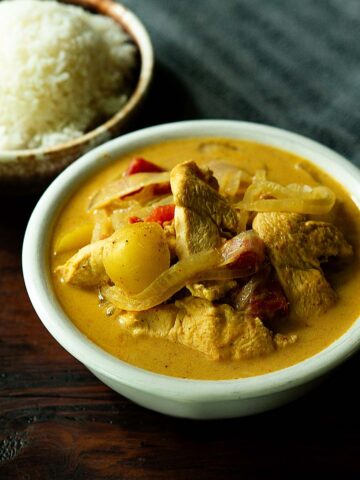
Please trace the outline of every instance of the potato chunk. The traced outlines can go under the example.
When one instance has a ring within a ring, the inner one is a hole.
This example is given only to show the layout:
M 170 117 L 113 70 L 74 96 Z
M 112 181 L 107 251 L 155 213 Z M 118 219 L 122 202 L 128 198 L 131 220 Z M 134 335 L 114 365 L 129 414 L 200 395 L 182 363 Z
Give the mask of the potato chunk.
M 130 294 L 134 294 L 138 293 L 148 286 L 151 282 L 170 266 L 170 254 L 163 229 L 156 223 L 139 222 L 137 223 L 125 225 L 114 234 L 106 245 L 103 252 L 103 262 L 106 272 L 112 281 L 122 289 Z

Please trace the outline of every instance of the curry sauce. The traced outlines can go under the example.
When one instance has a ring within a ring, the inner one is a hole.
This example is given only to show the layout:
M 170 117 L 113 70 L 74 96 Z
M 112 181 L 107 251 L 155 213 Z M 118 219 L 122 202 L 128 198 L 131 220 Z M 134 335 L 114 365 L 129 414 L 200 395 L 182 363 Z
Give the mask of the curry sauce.
M 354 248 L 354 260 L 345 268 L 332 274 L 329 278 L 338 295 L 338 302 L 325 314 L 312 318 L 305 318 L 280 321 L 276 331 L 285 334 L 296 334 L 299 340 L 285 348 L 256 358 L 236 360 L 214 360 L 197 351 L 167 340 L 140 336 L 135 337 L 125 332 L 116 316 L 107 316 L 99 304 L 97 292 L 62 283 L 53 275 L 54 288 L 62 307 L 77 327 L 94 342 L 108 352 L 129 363 L 159 373 L 186 378 L 209 379 L 229 379 L 263 374 L 289 366 L 317 353 L 342 335 L 360 314 L 360 303 L 358 296 L 360 285 L 360 245 L 360 212 L 344 189 L 326 174 L 302 158 L 278 149 L 255 143 L 224 139 L 203 138 L 186 140 L 175 140 L 153 145 L 131 152 L 104 169 L 85 183 L 70 200 L 61 213 L 54 230 L 53 247 L 64 234 L 80 224 L 89 222 L 87 211 L 89 200 L 104 184 L 119 176 L 126 168 L 130 160 L 135 156 L 143 157 L 169 170 L 177 164 L 187 160 L 193 160 L 200 166 L 218 159 L 235 165 L 252 175 L 259 170 L 265 170 L 269 180 L 285 185 L 293 183 L 302 183 L 310 186 L 325 185 L 333 190 L 338 200 L 333 220 Z M 74 252 L 51 256 L 52 271 L 67 260 Z

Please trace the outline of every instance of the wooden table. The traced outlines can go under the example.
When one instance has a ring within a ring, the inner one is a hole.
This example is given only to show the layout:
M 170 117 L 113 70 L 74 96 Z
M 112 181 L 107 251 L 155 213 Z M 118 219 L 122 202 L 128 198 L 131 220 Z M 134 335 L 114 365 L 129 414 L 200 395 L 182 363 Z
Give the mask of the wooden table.
M 312 472 L 312 476 L 349 479 L 360 478 L 360 432 L 359 355 L 352 358 L 319 387 L 302 399 L 280 409 L 257 416 L 223 421 L 189 421 L 167 417 L 141 408 L 107 388 L 56 343 L 40 322 L 31 305 L 24 287 L 20 262 L 22 240 L 26 224 L 36 199 L 2 199 L 3 209 L 0 222 L 0 480 L 52 479 L 169 479 L 302 478 Z
M 359 355 L 355 356 L 315 390 L 302 399 L 280 409 L 253 417 L 224 421 L 200 422 L 175 419 L 148 411 L 109 390 L 55 342 L 38 319 L 28 299 L 22 278 L 20 260 L 22 240 L 27 220 L 37 199 L 1 199 L 0 230 L 0 480 L 18 480 L 175 479 L 298 479 L 327 478 L 360 479 Z M 233 118 L 272 124 L 307 135 L 329 145 L 359 164 L 360 155 L 358 102 L 359 57 L 358 0 L 324 0 L 300 2 L 296 0 L 187 1 L 141 0 L 124 0 L 144 21 L 151 33 L 161 73 L 154 83 L 156 90 L 147 120 L 142 118 L 143 124 L 190 118 Z M 224 4 L 229 4 L 230 14 L 225 13 Z

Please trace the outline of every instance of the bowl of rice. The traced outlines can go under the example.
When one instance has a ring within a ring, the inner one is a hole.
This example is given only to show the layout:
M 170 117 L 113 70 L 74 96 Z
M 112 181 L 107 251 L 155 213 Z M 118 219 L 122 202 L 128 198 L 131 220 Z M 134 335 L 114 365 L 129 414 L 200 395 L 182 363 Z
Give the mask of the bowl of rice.
M 73 0 L 61 2 L 34 0 L 5 0 L 0 3 L 0 126 L 0 192 L 24 193 L 41 188 L 70 163 L 94 147 L 125 131 L 130 121 L 140 106 L 148 90 L 152 78 L 154 58 L 150 38 L 142 23 L 133 13 L 123 6 L 110 0 Z

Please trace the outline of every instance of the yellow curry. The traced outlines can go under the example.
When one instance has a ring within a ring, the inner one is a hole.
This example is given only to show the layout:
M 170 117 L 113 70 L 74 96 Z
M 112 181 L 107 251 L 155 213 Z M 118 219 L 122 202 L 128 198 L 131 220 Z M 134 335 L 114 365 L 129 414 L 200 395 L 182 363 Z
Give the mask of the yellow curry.
M 134 151 L 106 167 L 82 186 L 65 206 L 58 219 L 53 235 L 51 265 L 55 290 L 62 307 L 78 328 L 104 350 L 129 363 L 159 373 L 186 378 L 209 379 L 229 379 L 263 374 L 287 367 L 319 352 L 343 334 L 360 314 L 360 279 L 359 256 L 360 212 L 347 193 L 336 181 L 304 159 L 276 148 L 249 142 L 216 138 L 200 138 L 184 140 L 173 140 Z

